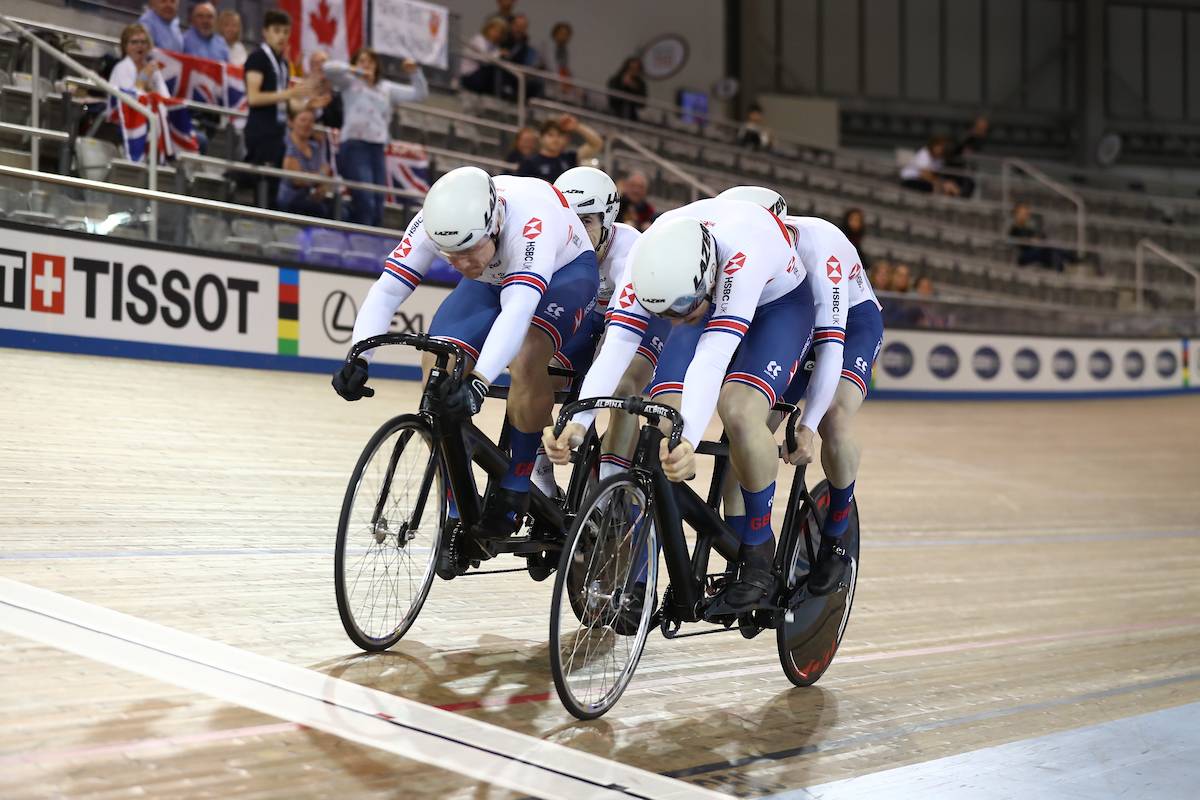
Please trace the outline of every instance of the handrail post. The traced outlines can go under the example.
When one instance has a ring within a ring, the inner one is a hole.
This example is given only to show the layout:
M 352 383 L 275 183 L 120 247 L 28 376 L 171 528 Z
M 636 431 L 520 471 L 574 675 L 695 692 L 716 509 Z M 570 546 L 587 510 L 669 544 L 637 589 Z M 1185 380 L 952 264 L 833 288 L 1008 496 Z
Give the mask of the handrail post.
M 1142 238 L 1137 243 L 1135 250 L 1135 287 L 1138 294 L 1138 311 L 1142 309 L 1141 299 L 1142 294 L 1145 251 L 1149 251 L 1168 263 L 1185 272 L 1194 280 L 1194 311 L 1200 314 L 1200 272 L 1181 257 L 1162 247 L 1152 240 L 1147 238 Z
M 40 54 L 36 48 L 31 48 L 32 65 L 31 70 L 31 127 L 40 128 Z M 31 137 L 31 163 L 34 169 L 40 169 L 40 137 Z
M 1135 249 L 1135 308 L 1138 313 L 1143 312 L 1144 277 L 1145 239 L 1140 239 L 1137 243 Z
M 526 115 L 527 115 L 526 102 L 527 96 L 526 77 L 523 72 L 516 71 L 517 83 L 517 120 L 519 129 L 525 127 Z

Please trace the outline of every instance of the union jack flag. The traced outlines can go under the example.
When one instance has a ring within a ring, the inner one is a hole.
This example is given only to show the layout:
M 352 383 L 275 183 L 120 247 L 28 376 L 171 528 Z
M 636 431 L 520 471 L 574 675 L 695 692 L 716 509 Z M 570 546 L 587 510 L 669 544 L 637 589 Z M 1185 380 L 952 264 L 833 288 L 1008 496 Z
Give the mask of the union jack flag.
M 159 119 L 158 158 L 160 162 L 183 151 L 199 152 L 199 145 L 193 131 L 190 112 L 178 98 L 167 98 L 156 94 L 136 93 L 130 90 L 121 90 L 148 107 Z M 117 103 L 115 98 L 110 98 L 111 118 L 121 126 L 127 159 L 136 162 L 144 161 L 148 150 L 149 122 L 145 116 L 128 105 Z
M 402 142 L 389 142 L 386 151 L 386 160 L 389 185 L 393 188 L 419 192 L 423 194 L 428 192 L 430 185 L 430 176 L 428 156 L 424 148 L 418 145 Z M 388 195 L 389 202 L 395 202 L 395 196 Z
M 225 74 L 224 66 L 222 62 L 155 48 L 155 61 L 161 65 L 162 75 L 172 97 L 215 105 L 226 105 Z

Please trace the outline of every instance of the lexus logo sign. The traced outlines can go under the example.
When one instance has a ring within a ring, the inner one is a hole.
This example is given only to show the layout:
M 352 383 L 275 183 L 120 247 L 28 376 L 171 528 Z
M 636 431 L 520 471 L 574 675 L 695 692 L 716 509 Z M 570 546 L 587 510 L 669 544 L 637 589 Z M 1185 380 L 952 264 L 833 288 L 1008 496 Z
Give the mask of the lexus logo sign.
M 347 292 L 338 290 L 330 293 L 324 303 L 322 317 L 325 333 L 332 342 L 339 344 L 349 343 L 353 332 L 354 323 L 357 316 L 357 307 L 355 301 Z

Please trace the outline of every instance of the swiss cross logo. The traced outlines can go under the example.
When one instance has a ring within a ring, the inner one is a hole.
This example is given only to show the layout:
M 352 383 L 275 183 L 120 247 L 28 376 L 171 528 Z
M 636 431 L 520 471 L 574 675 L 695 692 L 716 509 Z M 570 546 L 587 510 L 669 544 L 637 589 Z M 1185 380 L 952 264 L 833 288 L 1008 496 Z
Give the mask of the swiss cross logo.
M 31 295 L 30 310 L 40 312 L 58 314 L 64 314 L 65 284 L 65 271 L 66 259 L 62 256 L 39 253 L 32 253 L 32 269 L 33 283 Z
M 726 275 L 732 275 L 744 267 L 746 257 L 742 252 L 738 252 L 733 256 L 731 257 L 725 266 L 724 271 Z
M 407 257 L 410 253 L 412 248 L 410 239 L 406 236 L 397 247 L 394 252 L 394 255 L 402 259 Z
M 526 239 L 533 240 L 542 234 L 542 221 L 538 218 L 531 218 L 525 225 L 523 231 L 523 235 Z
M 617 304 L 622 308 L 629 308 L 635 303 L 637 299 L 635 294 L 631 287 L 625 286 L 622 291 Z
M 854 281 L 858 280 L 861 273 L 861 264 L 856 262 L 851 271 L 849 278 L 849 280 Z
M 834 256 L 830 256 L 826 263 L 827 276 L 831 282 L 835 285 L 839 284 L 842 278 L 842 268 L 840 262 Z

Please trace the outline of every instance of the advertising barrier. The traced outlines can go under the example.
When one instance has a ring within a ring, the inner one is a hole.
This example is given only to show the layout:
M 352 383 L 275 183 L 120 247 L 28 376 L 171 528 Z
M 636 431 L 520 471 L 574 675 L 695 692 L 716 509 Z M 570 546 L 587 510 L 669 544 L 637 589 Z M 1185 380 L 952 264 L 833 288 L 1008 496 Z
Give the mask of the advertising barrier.
M 0 226 L 0 346 L 6 346 L 286 370 L 332 371 L 349 350 L 356 315 L 376 278 L 369 275 L 206 256 L 137 242 L 79 234 L 48 235 L 41 231 Z M 1074 398 L 1172 393 L 1197 390 L 1200 340 L 1018 336 L 888 328 L 874 370 L 870 393 L 875 398 L 961 399 Z M 391 331 L 425 333 L 449 288 L 422 284 L 392 320 Z M 371 371 L 382 377 L 418 378 L 420 353 L 393 346 L 379 352 Z

